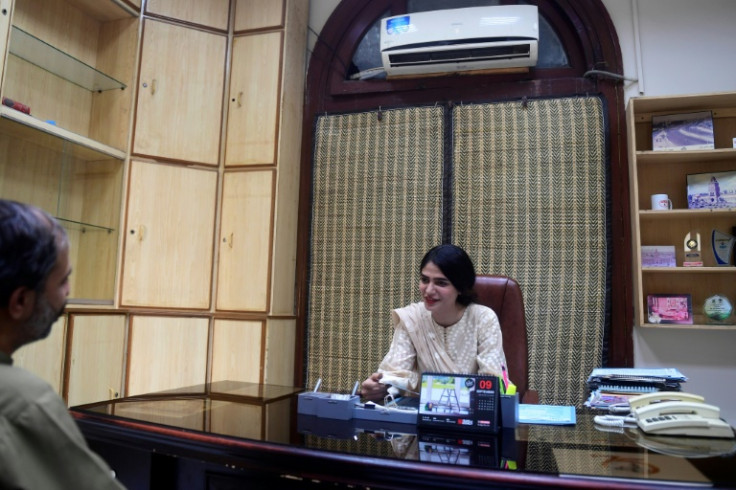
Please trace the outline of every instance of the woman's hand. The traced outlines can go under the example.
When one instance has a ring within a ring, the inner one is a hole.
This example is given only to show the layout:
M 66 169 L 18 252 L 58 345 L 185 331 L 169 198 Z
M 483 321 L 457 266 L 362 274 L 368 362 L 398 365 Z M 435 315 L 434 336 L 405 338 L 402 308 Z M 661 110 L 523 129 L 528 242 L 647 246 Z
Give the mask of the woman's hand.
M 361 396 L 367 400 L 376 402 L 378 401 L 382 401 L 388 393 L 388 387 L 380 382 L 383 373 L 374 373 L 361 384 Z

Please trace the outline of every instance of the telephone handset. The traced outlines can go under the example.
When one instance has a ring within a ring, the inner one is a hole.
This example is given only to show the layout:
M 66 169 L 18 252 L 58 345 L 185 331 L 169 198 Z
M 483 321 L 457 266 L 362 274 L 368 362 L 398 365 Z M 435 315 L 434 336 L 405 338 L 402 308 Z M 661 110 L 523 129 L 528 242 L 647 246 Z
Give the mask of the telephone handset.
M 655 392 L 630 399 L 631 411 L 640 429 L 646 433 L 660 435 L 675 435 L 724 438 L 734 438 L 734 433 L 729 424 L 720 419 L 720 408 L 704 403 L 704 398 L 698 395 L 678 392 Z
M 707 418 L 720 418 L 720 410 L 718 407 L 704 403 L 685 401 L 666 401 L 655 403 L 637 408 L 633 411 L 638 418 L 643 418 L 656 417 L 673 414 L 688 414 L 695 415 Z
M 645 394 L 634 397 L 629 400 L 629 404 L 632 411 L 640 407 L 655 403 L 670 401 L 695 402 L 700 403 L 704 403 L 704 397 L 694 394 L 682 392 L 674 392 L 660 391 Z

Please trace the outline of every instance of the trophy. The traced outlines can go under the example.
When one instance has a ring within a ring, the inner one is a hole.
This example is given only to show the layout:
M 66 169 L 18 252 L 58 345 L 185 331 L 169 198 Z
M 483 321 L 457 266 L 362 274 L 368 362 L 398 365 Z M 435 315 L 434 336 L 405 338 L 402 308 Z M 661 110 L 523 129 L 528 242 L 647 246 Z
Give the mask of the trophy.
M 700 233 L 696 232 L 689 232 L 684 239 L 684 244 L 685 258 L 683 264 L 684 267 L 696 267 L 703 266 L 702 258 L 701 254 Z
M 722 324 L 729 324 L 733 322 L 729 320 L 733 311 L 733 307 L 728 298 L 722 295 L 716 294 L 706 299 L 703 306 L 704 313 L 707 319 L 707 323 Z
M 712 246 L 717 266 L 727 266 L 732 265 L 731 260 L 733 248 L 736 241 L 736 237 L 726 233 L 714 229 L 712 232 Z

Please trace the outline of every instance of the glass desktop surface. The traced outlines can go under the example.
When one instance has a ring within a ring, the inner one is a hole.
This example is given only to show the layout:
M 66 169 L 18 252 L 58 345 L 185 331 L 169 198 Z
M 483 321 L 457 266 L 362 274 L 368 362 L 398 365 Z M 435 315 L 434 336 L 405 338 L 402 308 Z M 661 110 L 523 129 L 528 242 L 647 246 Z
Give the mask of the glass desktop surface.
M 736 486 L 736 440 L 645 436 L 638 428 L 600 428 L 593 423 L 593 416 L 601 413 L 585 409 L 578 409 L 576 426 L 533 425 L 521 424 L 515 429 L 506 429 L 495 435 L 478 436 L 437 432 L 417 433 L 415 425 L 353 419 L 339 420 L 297 414 L 297 394 L 304 389 L 290 387 L 226 381 L 74 407 L 73 411 L 216 435 L 225 438 L 237 438 L 289 446 L 293 448 L 374 458 L 529 474 L 559 476 L 566 479 L 588 479 L 638 483 L 675 484 L 693 486 Z

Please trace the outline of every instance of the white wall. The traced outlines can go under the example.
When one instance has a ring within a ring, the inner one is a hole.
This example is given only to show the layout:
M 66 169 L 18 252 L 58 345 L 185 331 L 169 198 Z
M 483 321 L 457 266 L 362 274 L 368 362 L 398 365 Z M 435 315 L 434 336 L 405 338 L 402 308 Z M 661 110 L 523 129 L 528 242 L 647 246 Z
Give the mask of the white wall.
M 625 97 L 650 96 L 727 91 L 736 91 L 736 65 L 734 61 L 736 42 L 736 4 L 729 0 L 602 0 L 610 15 L 619 38 L 624 66 L 624 75 L 639 82 L 625 82 Z M 729 331 L 711 331 L 668 329 L 636 329 L 634 333 L 634 358 L 636 367 L 678 367 L 689 379 L 684 389 L 705 396 L 707 401 L 721 407 L 723 417 L 736 426 L 736 328 Z M 309 25 L 312 31 L 319 32 L 340 0 L 311 0 Z M 309 37 L 309 50 L 313 47 L 317 36 L 311 31 Z
M 732 91 L 736 91 L 736 64 L 733 60 L 736 43 L 736 4 L 731 0 L 626 0 L 603 0 L 619 37 L 626 77 L 637 79 L 641 82 L 625 83 L 626 100 L 632 97 Z M 636 367 L 678 367 L 689 379 L 683 389 L 702 395 L 709 402 L 720 407 L 724 418 L 732 425 L 736 425 L 736 327 L 728 331 L 638 328 L 634 332 L 634 357 Z M 638 32 L 640 51 L 636 50 L 635 38 Z M 638 31 L 634 23 L 638 16 Z M 640 73 L 637 65 L 641 62 Z

